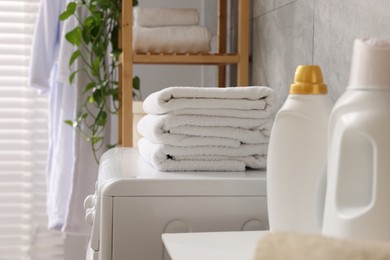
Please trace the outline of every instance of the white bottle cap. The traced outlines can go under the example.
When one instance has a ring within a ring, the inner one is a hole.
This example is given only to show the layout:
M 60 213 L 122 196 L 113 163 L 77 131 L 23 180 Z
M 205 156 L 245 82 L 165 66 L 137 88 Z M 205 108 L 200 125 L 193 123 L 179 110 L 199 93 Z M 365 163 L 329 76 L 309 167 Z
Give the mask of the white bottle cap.
M 381 88 L 386 87 L 390 88 L 390 39 L 377 39 L 374 38 L 370 39 L 356 39 L 354 44 L 350 76 L 348 88 Z

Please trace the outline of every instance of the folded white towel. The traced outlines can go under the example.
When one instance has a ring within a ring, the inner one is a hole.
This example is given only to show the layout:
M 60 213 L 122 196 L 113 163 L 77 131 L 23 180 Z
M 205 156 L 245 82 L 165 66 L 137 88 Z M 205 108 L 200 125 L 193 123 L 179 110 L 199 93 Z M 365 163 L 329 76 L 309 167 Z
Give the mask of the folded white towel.
M 228 138 L 232 139 L 237 140 L 244 144 L 249 144 L 268 143 L 269 135 L 270 130 L 266 129 L 263 133 L 262 129 L 251 130 L 229 127 L 209 127 L 187 126 L 181 126 L 170 129 L 170 133 L 190 136 L 209 137 L 219 137 Z
M 193 115 L 174 115 L 170 113 L 169 114 L 159 115 L 149 114 L 143 117 L 142 121 L 146 122 L 141 124 L 146 124 L 149 126 L 156 125 L 164 131 L 168 131 L 173 128 L 183 126 L 189 126 L 212 127 L 225 127 L 240 128 L 250 130 L 262 129 L 266 129 L 270 128 L 270 119 L 250 119 L 246 118 L 224 117 L 211 116 Z
M 135 26 L 133 29 L 133 52 L 172 53 L 207 53 L 210 51 L 211 33 L 208 28 L 201 26 L 180 26 L 158 27 L 141 27 Z
M 387 241 L 372 241 L 354 240 L 338 239 L 317 235 L 301 234 L 289 232 L 278 232 L 269 234 L 259 241 L 254 260 L 278 260 L 282 259 L 295 260 L 376 260 L 390 260 L 390 243 Z
M 208 116 L 229 117 L 239 118 L 256 119 L 260 119 L 270 117 L 274 112 L 274 106 L 266 105 L 265 109 L 259 110 L 255 109 L 251 110 L 235 109 L 215 109 L 193 108 L 189 108 L 179 109 L 169 112 L 175 115 L 204 115 Z
M 183 147 L 208 146 L 206 145 L 213 146 L 235 147 L 239 147 L 241 143 L 239 140 L 229 139 L 230 138 L 212 137 L 204 137 L 183 135 L 179 134 L 175 134 L 160 132 L 154 132 L 151 130 L 146 130 L 140 134 L 148 139 L 152 142 L 158 144 L 162 144 Z
M 169 8 L 144 8 L 138 6 L 133 9 L 134 17 L 134 25 L 137 26 L 149 27 L 172 26 L 182 26 L 197 25 L 199 22 L 199 15 L 197 10 L 189 8 L 185 9 Z
M 156 115 L 148 114 L 141 119 L 137 126 L 138 132 L 143 136 L 147 138 L 154 143 L 178 146 L 218 146 L 237 147 L 242 143 L 258 144 L 261 143 L 268 143 L 270 131 L 272 125 L 269 119 L 252 119 L 225 117 L 197 116 L 195 115 L 174 115 L 170 114 L 160 115 Z
M 266 157 L 267 145 L 242 145 L 238 148 L 216 147 L 209 146 L 195 147 L 178 147 L 166 145 L 162 145 L 151 143 L 147 138 L 141 138 L 138 143 L 139 152 L 143 158 L 159 170 L 164 171 L 245 171 L 246 167 L 259 168 L 265 167 L 266 163 Z
M 214 88 L 200 87 L 170 87 L 153 93 L 146 98 L 143 105 L 144 111 L 151 114 L 162 114 L 181 109 L 229 109 L 252 110 L 265 110 L 269 106 L 273 107 L 275 102 L 272 88 L 264 87 Z

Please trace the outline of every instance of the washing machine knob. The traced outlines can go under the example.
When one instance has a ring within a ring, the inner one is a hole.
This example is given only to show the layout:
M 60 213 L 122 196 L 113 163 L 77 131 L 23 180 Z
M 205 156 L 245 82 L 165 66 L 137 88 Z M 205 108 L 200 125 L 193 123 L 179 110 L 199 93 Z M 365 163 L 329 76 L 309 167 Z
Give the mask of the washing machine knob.
M 93 209 L 87 209 L 85 219 L 86 223 L 92 226 L 95 218 L 95 210 Z
M 84 201 L 84 209 L 86 210 L 90 208 L 94 207 L 95 196 L 93 195 L 89 195 L 89 197 L 88 195 Z

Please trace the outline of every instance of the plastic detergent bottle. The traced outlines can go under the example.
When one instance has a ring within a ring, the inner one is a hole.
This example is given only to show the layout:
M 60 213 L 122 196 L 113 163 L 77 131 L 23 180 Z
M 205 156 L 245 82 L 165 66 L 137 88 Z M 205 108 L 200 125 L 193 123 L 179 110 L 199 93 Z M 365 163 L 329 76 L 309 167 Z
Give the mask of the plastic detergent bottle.
M 329 123 L 328 181 L 324 213 L 323 234 L 341 237 L 353 238 L 390 240 L 390 40 L 368 39 L 357 39 L 354 43 L 350 77 L 348 86 L 345 93 L 340 97 L 332 111 Z
M 281 109 L 277 113 L 271 134 L 268 153 L 267 170 L 267 195 L 270 231 L 288 230 L 310 233 L 321 233 L 325 188 L 327 139 L 327 131 L 329 115 L 332 108 L 332 103 L 327 93 L 327 87 L 324 83 L 320 66 L 306 65 L 297 67 L 294 82 L 290 88 L 290 93 Z

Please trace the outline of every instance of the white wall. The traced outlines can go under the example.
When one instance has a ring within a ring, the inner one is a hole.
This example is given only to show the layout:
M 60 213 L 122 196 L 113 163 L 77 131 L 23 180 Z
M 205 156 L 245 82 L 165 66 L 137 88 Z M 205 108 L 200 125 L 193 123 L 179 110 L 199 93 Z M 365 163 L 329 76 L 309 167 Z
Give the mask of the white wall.
M 303 64 L 315 64 L 321 66 L 325 82 L 328 86 L 329 93 L 335 102 L 341 96 L 348 84 L 352 55 L 353 42 L 355 38 L 372 37 L 383 37 L 388 38 L 390 34 L 390 17 L 388 13 L 390 9 L 390 0 L 369 1 L 341 0 L 253 0 L 252 18 L 253 34 L 252 42 L 253 50 L 252 80 L 254 84 L 270 86 L 276 90 L 279 101 L 279 107 L 283 104 L 288 94 L 289 87 L 293 79 L 296 66 Z

